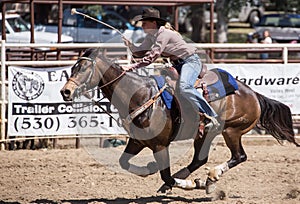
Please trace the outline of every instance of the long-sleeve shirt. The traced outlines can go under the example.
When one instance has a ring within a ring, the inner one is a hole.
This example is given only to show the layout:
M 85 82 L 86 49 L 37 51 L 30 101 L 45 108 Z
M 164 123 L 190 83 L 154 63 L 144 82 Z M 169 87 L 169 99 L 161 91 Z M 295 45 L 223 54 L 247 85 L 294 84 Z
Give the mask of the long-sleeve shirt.
M 142 57 L 142 60 L 139 62 L 131 65 L 133 69 L 143 67 L 149 65 L 153 62 L 159 57 L 161 56 L 170 58 L 170 60 L 184 59 L 188 56 L 192 55 L 196 52 L 196 48 L 191 45 L 186 43 L 180 34 L 174 31 L 165 28 L 165 27 L 161 26 L 154 35 L 150 34 L 146 36 L 144 41 L 142 42 L 140 46 L 136 46 L 132 44 L 129 47 L 132 52 L 134 56 Z

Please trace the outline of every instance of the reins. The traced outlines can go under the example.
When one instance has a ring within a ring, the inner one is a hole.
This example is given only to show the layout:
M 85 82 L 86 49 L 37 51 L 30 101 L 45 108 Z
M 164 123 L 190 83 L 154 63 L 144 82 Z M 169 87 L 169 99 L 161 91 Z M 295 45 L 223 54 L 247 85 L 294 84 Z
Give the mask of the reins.
M 125 76 L 126 71 L 124 70 L 118 77 L 112 80 L 107 83 L 102 85 L 103 86 L 98 87 L 98 89 L 100 89 L 107 86 L 112 83 L 116 81 L 122 77 L 124 74 Z
M 75 90 L 77 90 L 81 91 L 84 96 L 92 101 L 93 104 L 95 104 L 102 110 L 107 114 L 115 121 L 118 123 L 119 121 L 112 116 L 111 113 L 110 113 L 102 107 L 101 106 L 99 103 L 99 101 L 103 99 L 101 99 L 98 101 L 94 100 L 90 95 L 89 92 L 90 92 L 89 90 L 85 90 L 92 77 L 92 76 L 95 72 L 95 66 L 96 62 L 95 59 L 94 59 L 87 57 L 79 57 L 76 63 L 78 63 L 82 60 L 86 60 L 91 62 L 92 64 L 92 69 L 89 76 L 86 81 L 82 84 L 80 84 L 71 77 L 69 80 L 76 84 L 79 87 Z M 125 75 L 126 71 L 124 70 L 119 76 L 105 84 L 104 84 L 101 86 L 97 86 L 98 91 L 99 90 L 111 84 L 119 79 L 124 75 Z
M 89 76 L 85 82 L 81 85 L 76 81 L 72 78 L 68 79 L 73 82 L 77 85 L 77 86 L 81 88 L 81 86 L 86 87 L 86 83 L 87 85 L 90 81 L 92 77 L 92 76 L 95 72 L 95 66 L 96 62 L 95 59 L 94 59 L 87 57 L 79 57 L 77 61 L 77 63 L 82 60 L 87 60 L 91 62 L 92 62 L 92 70 Z M 97 86 L 98 89 L 100 89 L 107 86 L 112 83 L 116 81 L 122 77 L 124 74 L 125 76 L 126 71 L 124 69 L 121 74 L 119 76 L 105 84 L 104 84 L 101 86 Z M 83 90 L 86 92 L 89 92 L 87 91 Z
M 169 85 L 165 84 L 156 94 L 141 106 L 136 109 L 132 112 L 124 119 L 122 119 L 123 125 L 125 129 L 129 132 L 130 128 L 129 127 L 130 124 L 133 120 L 135 118 L 147 109 L 153 104 L 157 101 L 158 98 L 167 87 Z
M 93 104 L 95 104 L 115 121 L 118 123 L 119 121 L 113 117 L 111 113 L 110 113 L 102 107 L 99 103 L 100 99 L 99 101 L 94 100 L 90 95 L 87 90 L 85 90 L 92 77 L 92 76 L 95 72 L 95 66 L 96 62 L 95 59 L 94 59 L 87 57 L 80 57 L 77 61 L 77 63 L 82 60 L 87 60 L 91 62 L 92 62 L 92 70 L 87 80 L 81 85 L 72 78 L 68 79 L 71 81 L 75 83 L 78 87 L 77 89 L 81 90 L 83 95 L 92 101 Z M 141 106 L 132 112 L 124 119 L 122 119 L 123 125 L 125 129 L 129 130 L 129 125 L 132 121 L 135 118 L 147 109 L 154 103 L 156 102 L 158 98 L 167 87 L 166 83 L 156 94 Z M 113 83 L 118 80 L 128 72 L 124 70 L 119 76 L 112 80 L 106 83 L 101 86 L 97 86 L 97 89 L 100 90 L 105 87 Z
M 113 117 L 111 113 L 106 110 L 101 106 L 99 102 L 103 99 L 103 98 L 97 101 L 95 100 L 88 94 L 83 93 L 83 95 L 92 101 L 92 103 L 96 105 L 103 111 L 112 118 L 115 122 L 119 123 L 119 121 Z

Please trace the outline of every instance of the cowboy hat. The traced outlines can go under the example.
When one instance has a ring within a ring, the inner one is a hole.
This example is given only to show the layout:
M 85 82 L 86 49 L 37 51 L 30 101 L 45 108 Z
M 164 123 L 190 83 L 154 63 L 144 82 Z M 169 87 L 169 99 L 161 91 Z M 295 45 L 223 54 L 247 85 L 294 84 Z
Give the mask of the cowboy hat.
M 159 21 L 167 22 L 165 21 L 167 20 L 160 18 L 160 14 L 159 10 L 158 10 L 154 8 L 145 8 L 143 11 L 142 15 L 135 16 L 133 19 L 133 21 L 137 22 L 138 21 L 144 21 L 148 20 Z

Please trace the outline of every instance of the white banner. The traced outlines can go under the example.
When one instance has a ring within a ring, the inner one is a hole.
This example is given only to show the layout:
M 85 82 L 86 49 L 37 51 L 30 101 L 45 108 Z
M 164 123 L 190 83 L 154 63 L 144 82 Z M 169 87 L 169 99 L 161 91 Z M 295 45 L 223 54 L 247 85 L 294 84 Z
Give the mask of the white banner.
M 64 102 L 60 94 L 60 90 L 66 82 L 70 75 L 71 67 L 51 68 L 31 68 L 9 67 L 9 99 L 8 122 L 8 136 L 34 136 L 57 135 L 95 134 L 127 134 L 125 130 L 121 127 L 119 117 L 117 111 L 106 99 L 99 102 L 103 110 L 99 106 L 91 104 L 91 101 L 83 97 L 77 101 L 68 103 Z M 100 92 L 95 90 L 93 94 L 96 101 L 104 98 Z M 113 118 L 106 114 L 104 109 L 112 114 Z M 112 118 L 118 119 L 118 123 Z
M 225 70 L 232 74 L 234 78 L 238 79 L 243 82 L 249 86 L 254 90 L 259 93 L 288 105 L 290 107 L 292 114 L 300 114 L 300 64 L 208 64 L 209 69 L 214 68 L 220 68 Z
M 84 96 L 78 101 L 67 103 L 63 101 L 59 91 L 66 82 L 70 74 L 70 67 L 52 68 L 43 69 L 41 68 L 31 68 L 9 67 L 9 87 L 8 136 L 31 136 L 89 134 L 127 134 L 125 130 L 121 127 L 121 123 L 116 109 L 106 100 L 101 100 L 100 104 L 102 108 L 110 112 L 119 123 L 116 122 L 100 108 L 96 105 L 91 104 Z M 208 68 L 220 68 L 226 70 L 236 78 L 248 85 L 254 90 L 268 97 L 279 101 L 289 106 L 293 114 L 300 114 L 300 64 L 290 64 L 286 65 L 280 64 L 209 64 Z M 93 93 L 95 101 L 103 98 L 101 93 L 95 90 Z

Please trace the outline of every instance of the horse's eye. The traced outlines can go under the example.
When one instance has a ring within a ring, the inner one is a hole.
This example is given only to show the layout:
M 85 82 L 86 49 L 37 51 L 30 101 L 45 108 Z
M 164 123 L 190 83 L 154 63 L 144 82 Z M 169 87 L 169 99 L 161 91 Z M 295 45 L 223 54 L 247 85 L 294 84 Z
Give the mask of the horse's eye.
M 85 72 L 87 70 L 88 66 L 84 65 L 80 65 L 79 68 L 80 66 L 80 72 Z

